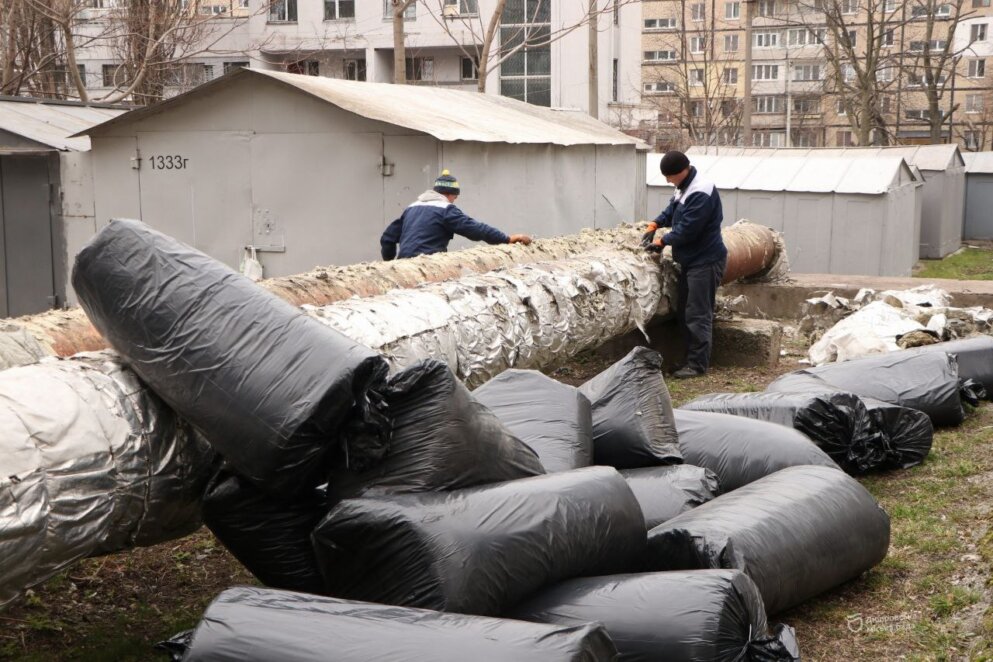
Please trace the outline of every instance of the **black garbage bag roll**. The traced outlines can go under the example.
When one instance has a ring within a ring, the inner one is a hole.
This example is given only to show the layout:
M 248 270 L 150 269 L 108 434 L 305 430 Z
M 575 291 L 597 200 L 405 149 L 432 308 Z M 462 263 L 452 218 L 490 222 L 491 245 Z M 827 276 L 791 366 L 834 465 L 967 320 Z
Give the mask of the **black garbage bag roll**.
M 676 429 L 673 420 L 671 400 L 662 375 L 662 359 L 659 353 L 644 347 L 637 347 L 622 359 L 581 386 L 580 391 L 588 397 L 592 405 L 594 444 L 594 464 L 612 466 L 622 469 L 678 463 L 682 462 Z
M 404 662 L 416 660 L 430 662 L 507 662 L 607 662 L 616 659 L 616 649 L 600 624 L 560 626 L 357 602 L 254 587 L 236 587 L 225 590 L 209 605 L 191 638 L 174 638 L 167 648 L 175 652 L 174 660 L 186 662 L 283 662 Z
M 721 492 L 717 478 L 710 470 L 695 466 L 685 464 L 624 470 L 620 472 L 627 482 L 638 501 L 644 515 L 647 528 L 652 528 L 685 511 L 705 503 L 718 495 Z
M 504 372 L 473 391 L 473 397 L 489 408 L 510 431 L 536 452 L 545 470 L 550 473 L 585 467 L 592 463 L 593 449 L 591 405 L 587 397 L 574 387 L 559 382 L 537 371 L 512 369 Z
M 988 398 L 993 396 L 993 337 L 983 335 L 974 337 L 940 343 L 904 350 L 909 353 L 925 353 L 940 352 L 956 356 L 959 378 L 963 380 L 974 380 L 982 384 Z
M 839 468 L 837 464 L 805 435 L 794 429 L 783 425 L 726 414 L 676 409 L 674 413 L 682 453 L 686 462 L 713 471 L 717 477 L 721 493 L 729 492 L 789 466 L 816 465 Z
M 888 551 L 891 520 L 867 490 L 855 479 L 829 467 L 805 466 L 786 468 L 682 514 L 650 531 L 645 568 L 652 571 L 720 568 L 732 568 L 744 571 L 757 585 L 769 614 L 776 614 L 860 575 L 882 561 Z
M 513 435 L 488 408 L 474 399 L 445 363 L 435 360 L 424 360 L 393 376 L 387 385 L 386 398 L 392 423 L 392 436 L 389 450 L 382 462 L 362 474 L 339 469 L 333 473 L 328 486 L 334 501 L 349 497 L 457 489 L 539 475 L 545 473 L 536 453 Z
M 767 387 L 769 392 L 784 392 L 810 390 L 816 384 L 924 412 L 929 416 L 935 426 L 957 426 L 965 419 L 959 392 L 959 375 L 955 357 L 944 352 L 927 352 L 900 351 L 866 357 L 799 370 L 782 376 Z
M 226 548 L 260 581 L 269 587 L 323 594 L 323 581 L 317 567 L 311 540 L 311 532 L 326 512 L 324 501 L 318 493 L 289 499 L 280 499 L 265 492 L 226 469 L 222 469 L 210 482 L 204 500 L 204 520 L 208 527 Z
M 784 392 L 714 394 L 703 396 L 683 405 L 682 410 L 701 411 L 730 414 L 784 425 L 798 430 L 818 446 L 846 472 L 858 474 L 880 466 L 886 459 L 886 440 L 874 424 L 860 398 L 852 394 L 828 389 L 819 393 L 798 393 Z
M 242 475 L 263 488 L 277 493 L 307 490 L 324 481 L 329 453 L 335 440 L 343 444 L 352 466 L 371 465 L 380 460 L 388 443 L 388 422 L 377 394 L 386 380 L 387 364 L 379 354 L 328 328 L 216 260 L 137 221 L 115 220 L 105 227 L 78 253 L 72 275 L 72 284 L 89 319 L 131 368 L 181 416 L 200 429 L 218 452 Z
M 312 534 L 319 563 L 329 594 L 338 597 L 472 614 L 495 615 L 547 584 L 575 576 L 631 571 L 644 549 L 646 526 L 638 503 L 622 476 L 610 467 L 591 467 L 458 491 L 348 499 L 336 505 Z
M 541 592 L 506 615 L 520 620 L 563 625 L 601 623 L 616 646 L 622 662 L 697 662 L 800 661 L 800 656 L 793 629 L 787 626 L 779 626 L 770 631 L 764 606 L 758 589 L 749 577 L 738 570 L 698 570 L 692 571 L 618 575 L 567 580 Z

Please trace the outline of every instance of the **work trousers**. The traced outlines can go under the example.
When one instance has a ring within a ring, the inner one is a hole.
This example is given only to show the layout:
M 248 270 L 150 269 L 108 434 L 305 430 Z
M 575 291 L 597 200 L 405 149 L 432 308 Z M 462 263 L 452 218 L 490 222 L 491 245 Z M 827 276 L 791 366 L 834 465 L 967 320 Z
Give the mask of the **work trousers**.
M 717 289 L 721 282 L 725 268 L 726 260 L 716 262 L 682 267 L 678 281 L 678 294 L 677 317 L 686 347 L 686 366 L 698 372 L 704 372 L 709 368 L 712 343 L 713 316 Z

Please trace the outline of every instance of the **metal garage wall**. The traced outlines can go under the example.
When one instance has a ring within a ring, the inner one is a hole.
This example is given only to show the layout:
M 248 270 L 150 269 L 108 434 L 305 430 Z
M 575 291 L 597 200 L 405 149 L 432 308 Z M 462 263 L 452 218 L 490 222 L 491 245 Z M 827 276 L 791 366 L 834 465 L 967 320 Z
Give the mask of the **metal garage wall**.
M 783 220 L 779 227 L 772 226 L 790 238 L 787 242 L 787 253 L 791 267 L 795 271 L 803 273 L 830 273 L 831 252 L 826 248 L 832 246 L 833 217 L 835 200 L 835 195 L 828 193 L 787 193 L 783 195 L 785 200 Z
M 965 179 L 964 168 L 949 168 L 943 171 L 928 170 L 922 171 L 925 181 L 923 197 L 920 253 L 920 257 L 934 259 L 943 257 L 957 250 L 961 244 L 962 230 L 964 215 Z
M 993 173 L 984 173 L 968 173 L 966 179 L 965 227 L 964 234 L 964 239 L 993 239 Z

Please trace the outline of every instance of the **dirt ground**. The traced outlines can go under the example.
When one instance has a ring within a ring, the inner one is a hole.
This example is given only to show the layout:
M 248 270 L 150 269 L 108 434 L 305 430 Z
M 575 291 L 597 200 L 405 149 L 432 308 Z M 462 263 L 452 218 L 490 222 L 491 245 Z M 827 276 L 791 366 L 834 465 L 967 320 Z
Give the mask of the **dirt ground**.
M 893 531 L 889 556 L 880 566 L 834 591 L 769 620 L 793 624 L 806 660 L 993 660 L 993 615 L 990 584 L 993 550 L 987 527 L 993 503 L 993 406 L 984 403 L 960 428 L 939 431 L 930 457 L 921 467 L 874 476 L 862 480 L 892 516 Z M 185 539 L 103 558 L 85 560 L 28 593 L 24 599 L 0 612 L 0 659 L 37 660 L 128 660 L 167 659 L 151 651 L 152 644 L 195 624 L 210 599 L 227 586 L 255 582 L 205 528 Z M 762 390 L 774 377 L 796 368 L 800 353 L 796 346 L 774 368 L 716 368 L 704 378 L 668 383 L 676 406 L 705 393 Z M 581 383 L 610 363 L 606 358 L 586 354 L 549 373 L 568 383 Z

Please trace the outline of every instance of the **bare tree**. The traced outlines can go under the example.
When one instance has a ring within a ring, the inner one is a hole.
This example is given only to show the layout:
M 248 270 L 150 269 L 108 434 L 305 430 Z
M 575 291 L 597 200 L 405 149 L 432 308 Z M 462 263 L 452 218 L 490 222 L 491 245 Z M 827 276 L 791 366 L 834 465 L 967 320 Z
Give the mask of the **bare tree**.
M 550 16 L 551 0 L 534 0 L 526 3 L 521 0 L 498 0 L 492 11 L 487 15 L 477 9 L 477 0 L 460 0 L 459 12 L 446 11 L 446 0 L 421 0 L 431 15 L 465 56 L 473 60 L 478 71 L 477 90 L 485 93 L 489 73 L 523 50 L 543 48 L 584 26 L 597 25 L 601 16 L 617 11 L 621 7 L 641 0 L 598 0 L 593 0 L 579 18 L 574 22 L 551 29 L 549 21 L 542 17 Z M 508 6 L 524 20 L 516 21 L 509 28 L 503 20 L 507 13 Z
M 967 151 L 983 151 L 993 147 L 993 93 L 985 91 L 983 92 L 975 92 L 979 101 L 978 109 L 974 103 L 971 108 L 967 98 L 966 110 L 962 124 L 956 128 L 957 136 Z
M 60 75 L 62 51 L 56 39 L 56 28 L 51 19 L 33 10 L 27 0 L 4 0 L 0 5 L 0 93 L 7 95 L 27 94 L 43 97 L 57 97 L 65 94 L 66 76 Z
M 976 12 L 964 10 L 964 0 L 912 0 L 906 4 L 910 12 L 908 19 L 908 29 L 913 29 L 914 36 L 904 60 L 904 70 L 908 80 L 920 87 L 928 106 L 923 120 L 928 124 L 931 144 L 944 142 L 942 128 L 958 107 L 950 105 L 947 110 L 942 108 L 945 93 L 951 90 L 957 64 L 961 55 L 969 46 L 956 49 L 954 43 L 955 34 L 960 22 Z

